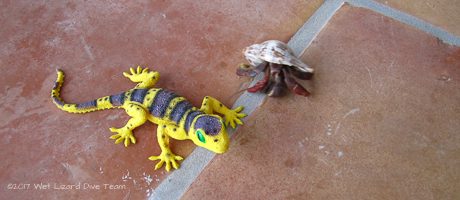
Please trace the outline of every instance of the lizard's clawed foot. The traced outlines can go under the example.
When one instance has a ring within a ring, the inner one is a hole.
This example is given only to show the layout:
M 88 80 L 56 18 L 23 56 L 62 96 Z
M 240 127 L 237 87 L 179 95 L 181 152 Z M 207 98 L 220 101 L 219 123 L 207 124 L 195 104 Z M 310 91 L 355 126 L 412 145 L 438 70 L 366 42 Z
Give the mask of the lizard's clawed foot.
M 177 161 L 183 160 L 184 159 L 180 156 L 178 156 L 170 152 L 163 152 L 158 156 L 151 156 L 150 155 L 149 160 L 155 161 L 156 160 L 160 160 L 155 166 L 155 170 L 156 170 L 162 167 L 164 163 L 166 163 L 165 170 L 169 172 L 171 168 L 171 165 L 174 169 L 178 169 L 179 165 Z
M 111 132 L 118 133 L 116 134 L 111 136 L 110 139 L 112 139 L 116 140 L 114 144 L 118 144 L 124 141 L 125 148 L 126 146 L 127 148 L 130 143 L 135 144 L 136 142 L 136 140 L 132 133 L 132 131 L 128 129 L 124 128 L 122 128 L 118 129 L 113 127 L 109 129 Z
M 136 68 L 138 69 L 130 68 L 130 73 L 126 72 L 123 72 L 123 75 L 128 78 L 132 81 L 135 82 L 154 81 L 158 80 L 159 76 L 159 73 L 155 71 L 149 71 L 149 69 L 147 68 L 143 68 L 139 66 Z
M 235 109 L 231 110 L 231 109 L 226 113 L 224 113 L 225 123 L 227 127 L 230 124 L 232 128 L 236 128 L 236 124 L 242 125 L 244 123 L 239 119 L 247 116 L 245 113 L 239 113 L 243 110 L 243 106 L 240 106 Z

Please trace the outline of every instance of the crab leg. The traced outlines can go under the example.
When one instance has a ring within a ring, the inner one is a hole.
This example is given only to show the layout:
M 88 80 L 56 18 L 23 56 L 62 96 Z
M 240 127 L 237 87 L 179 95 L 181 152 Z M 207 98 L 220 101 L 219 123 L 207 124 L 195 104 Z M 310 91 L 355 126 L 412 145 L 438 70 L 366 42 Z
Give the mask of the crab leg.
M 313 71 L 309 71 L 302 68 L 301 68 L 294 66 L 289 66 L 289 70 L 291 74 L 300 79 L 305 80 L 309 80 L 311 79 L 313 75 Z
M 254 93 L 265 89 L 270 79 L 270 69 L 267 69 L 265 72 L 264 77 L 263 79 L 259 81 L 253 86 L 247 89 L 248 92 Z
M 270 63 L 269 65 L 271 72 L 270 70 L 271 77 L 269 89 L 268 88 L 267 95 L 270 96 L 274 96 L 272 97 L 280 96 L 282 95 L 286 86 L 283 80 L 284 78 L 282 71 L 283 66 L 278 64 Z
M 309 96 L 310 94 L 310 92 L 309 92 L 294 79 L 291 74 L 289 69 L 285 68 L 281 69 L 284 73 L 284 80 L 287 86 L 293 93 L 304 96 Z
M 245 76 L 254 77 L 261 72 L 263 72 L 265 69 L 267 65 L 267 62 L 262 62 L 262 63 L 254 67 L 249 66 L 251 65 L 244 64 L 240 64 L 237 70 L 236 74 L 239 76 Z

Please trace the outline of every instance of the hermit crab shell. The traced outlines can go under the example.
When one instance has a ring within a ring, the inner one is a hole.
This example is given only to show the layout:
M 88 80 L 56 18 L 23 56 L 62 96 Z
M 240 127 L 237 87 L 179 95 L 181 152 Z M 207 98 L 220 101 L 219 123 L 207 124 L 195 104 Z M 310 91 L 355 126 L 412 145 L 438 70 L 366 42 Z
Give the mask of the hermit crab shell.
M 266 62 L 291 66 L 296 70 L 305 73 L 313 73 L 314 70 L 304 63 L 298 58 L 294 54 L 292 50 L 284 43 L 280 41 L 274 40 L 269 40 L 259 44 L 254 44 L 244 49 L 244 54 L 249 63 L 253 66 L 257 66 L 265 62 Z

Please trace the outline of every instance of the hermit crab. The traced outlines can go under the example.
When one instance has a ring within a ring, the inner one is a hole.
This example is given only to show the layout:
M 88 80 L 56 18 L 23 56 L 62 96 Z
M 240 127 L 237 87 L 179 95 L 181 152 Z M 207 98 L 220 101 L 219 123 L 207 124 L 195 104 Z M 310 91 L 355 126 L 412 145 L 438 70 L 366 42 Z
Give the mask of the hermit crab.
M 282 96 L 287 88 L 297 95 L 307 96 L 311 93 L 297 82 L 296 78 L 304 80 L 309 80 L 312 78 L 314 70 L 294 55 L 292 50 L 283 42 L 275 40 L 270 40 L 259 44 L 254 44 L 244 49 L 243 52 L 250 65 L 242 63 L 239 66 L 236 73 L 240 76 L 245 76 L 254 77 L 259 73 L 264 72 L 264 78 L 256 83 L 255 85 L 247 89 L 248 92 L 256 92 L 261 91 L 272 97 Z

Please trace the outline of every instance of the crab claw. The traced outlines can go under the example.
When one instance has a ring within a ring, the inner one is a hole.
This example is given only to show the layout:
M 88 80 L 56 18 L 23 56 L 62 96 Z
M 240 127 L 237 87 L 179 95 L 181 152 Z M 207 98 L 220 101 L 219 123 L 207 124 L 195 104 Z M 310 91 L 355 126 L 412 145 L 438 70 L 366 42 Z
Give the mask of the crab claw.
M 284 67 L 278 64 L 270 63 L 270 72 L 272 79 L 270 80 L 270 84 L 268 89 L 267 91 L 267 95 L 270 96 L 275 97 L 282 96 L 286 87 L 284 80 L 283 82 L 284 77 L 283 72 L 280 70 Z
M 265 89 L 268 84 L 270 77 L 269 73 L 266 72 L 266 73 L 263 79 L 259 81 L 253 86 L 247 89 L 248 92 L 254 93 Z

